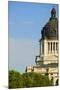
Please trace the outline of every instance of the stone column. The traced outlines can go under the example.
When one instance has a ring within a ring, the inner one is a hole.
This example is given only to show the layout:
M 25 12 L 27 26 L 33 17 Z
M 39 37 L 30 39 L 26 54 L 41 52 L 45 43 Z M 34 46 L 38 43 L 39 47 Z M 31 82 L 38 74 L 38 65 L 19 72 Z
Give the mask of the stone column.
M 56 41 L 55 43 L 55 54 L 56 52 Z
M 48 45 L 46 38 L 44 41 L 44 56 L 47 56 L 48 51 L 48 47 L 47 43 Z M 42 46 L 42 48 L 43 48 L 43 47 Z
M 42 53 L 42 40 L 41 42 L 41 55 Z
M 51 53 L 51 41 L 50 43 L 50 47 L 48 48 L 50 48 L 49 53 Z
M 40 48 L 40 56 L 41 54 L 41 41 L 39 42 L 40 46 L 39 44 Z
M 40 55 L 42 55 L 42 40 L 40 40 Z

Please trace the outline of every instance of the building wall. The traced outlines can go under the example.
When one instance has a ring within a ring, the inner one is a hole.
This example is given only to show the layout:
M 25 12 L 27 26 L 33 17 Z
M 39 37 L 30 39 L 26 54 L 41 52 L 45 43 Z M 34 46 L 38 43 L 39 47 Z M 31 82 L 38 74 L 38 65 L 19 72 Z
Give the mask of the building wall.
M 40 43 L 40 54 L 38 58 L 36 58 L 36 66 L 34 67 L 29 67 L 27 68 L 27 72 L 32 72 L 32 71 L 37 73 L 41 73 L 43 75 L 47 73 L 49 73 L 48 74 L 50 81 L 53 77 L 53 82 L 54 86 L 56 83 L 57 78 L 58 80 L 58 40 L 48 40 L 46 39 L 42 40 L 41 38 Z M 52 66 L 54 67 L 50 66 L 48 66 L 48 64 L 53 65 L 51 64 L 56 64 L 56 67 Z M 46 65 L 46 68 L 42 66 Z M 36 67 L 39 66 L 41 67 Z M 48 68 L 48 72 L 47 71 Z
M 58 44 L 58 42 L 58 40 L 50 40 L 44 39 L 46 40 L 40 40 L 40 44 L 42 49 L 41 49 L 40 53 L 41 51 L 40 56 L 41 57 L 44 59 L 42 60 L 45 64 L 52 63 L 57 63 L 58 59 L 58 52 L 57 48 L 58 50 L 58 45 L 57 46 L 56 48 L 56 44 Z M 42 46 L 43 46 L 43 47 L 42 48 Z M 55 61 L 54 62 L 54 60 L 55 60 Z

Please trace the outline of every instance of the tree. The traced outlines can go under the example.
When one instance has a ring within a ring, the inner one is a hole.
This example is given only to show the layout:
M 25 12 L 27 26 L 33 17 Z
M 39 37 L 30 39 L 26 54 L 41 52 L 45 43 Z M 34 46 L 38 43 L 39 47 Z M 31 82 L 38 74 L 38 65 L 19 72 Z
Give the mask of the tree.
M 44 75 L 39 74 L 41 73 L 37 73 L 31 72 L 33 73 L 24 73 L 25 81 L 25 86 L 28 87 L 36 87 L 47 86 L 51 86 L 52 84 L 53 83 L 49 80 L 48 76 Z
M 33 80 L 29 74 L 30 73 L 24 73 L 23 76 L 24 83 L 24 87 L 32 87 L 33 85 Z
M 23 87 L 23 80 L 22 76 L 19 72 L 12 70 L 10 71 L 9 72 L 9 88 L 16 88 Z
M 43 75 L 42 75 L 39 73 L 34 73 L 33 80 L 34 78 L 34 82 L 33 86 L 36 87 L 47 86 L 51 86 L 51 82 L 48 77 L 49 76 Z
M 33 72 L 20 74 L 20 73 L 14 70 L 10 70 L 12 71 L 9 71 L 9 88 L 19 88 L 32 87 L 36 87 L 47 86 L 51 86 L 52 84 L 51 80 L 49 80 L 48 76 L 44 75 L 42 75 L 39 73 L 35 73 Z

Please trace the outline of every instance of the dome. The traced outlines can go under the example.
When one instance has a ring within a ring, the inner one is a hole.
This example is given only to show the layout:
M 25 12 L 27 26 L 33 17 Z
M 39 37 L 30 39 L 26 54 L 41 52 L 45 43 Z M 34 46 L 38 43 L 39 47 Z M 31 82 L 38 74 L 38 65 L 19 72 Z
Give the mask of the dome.
M 55 15 L 56 15 L 56 10 L 53 8 L 51 11 L 51 17 L 44 27 L 43 28 L 41 32 L 42 34 L 42 39 L 46 39 L 44 38 L 51 39 L 58 39 L 58 20 Z M 53 15 L 52 16 L 52 14 L 53 14 Z

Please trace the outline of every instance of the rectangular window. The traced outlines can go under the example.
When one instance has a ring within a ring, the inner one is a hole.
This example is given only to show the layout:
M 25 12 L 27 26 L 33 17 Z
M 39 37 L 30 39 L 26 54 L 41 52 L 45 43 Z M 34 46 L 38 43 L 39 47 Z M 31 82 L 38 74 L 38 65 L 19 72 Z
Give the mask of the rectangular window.
M 56 51 L 58 51 L 58 43 L 56 43 Z
M 51 53 L 52 51 L 52 41 L 51 43 Z
M 49 54 L 50 47 L 50 43 L 48 41 L 48 52 Z
M 55 41 L 53 44 L 53 49 L 55 52 Z

